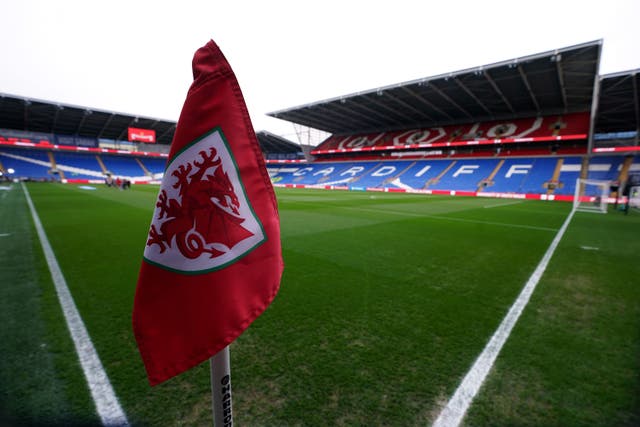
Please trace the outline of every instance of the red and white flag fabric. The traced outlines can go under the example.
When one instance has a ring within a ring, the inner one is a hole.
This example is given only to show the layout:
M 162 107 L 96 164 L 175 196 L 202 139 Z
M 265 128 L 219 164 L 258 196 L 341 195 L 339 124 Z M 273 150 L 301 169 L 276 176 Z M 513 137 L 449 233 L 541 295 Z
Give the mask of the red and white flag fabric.
M 269 305 L 278 291 L 283 268 L 277 202 L 239 85 L 229 64 L 215 43 L 211 41 L 196 52 L 193 61 L 194 80 L 188 92 L 175 132 L 146 243 L 137 285 L 133 310 L 133 329 L 151 386 L 156 385 L 208 359 L 236 339 Z

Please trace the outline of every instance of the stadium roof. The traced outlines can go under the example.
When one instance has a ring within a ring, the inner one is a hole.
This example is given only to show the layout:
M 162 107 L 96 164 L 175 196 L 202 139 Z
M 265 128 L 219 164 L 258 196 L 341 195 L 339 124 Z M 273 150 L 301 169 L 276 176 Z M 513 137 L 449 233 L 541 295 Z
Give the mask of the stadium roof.
M 161 144 L 171 144 L 176 126 L 176 121 L 165 120 L 71 105 L 0 93 L 0 129 L 18 130 L 50 134 L 69 135 L 116 140 L 127 140 L 129 127 L 156 130 L 156 143 Z M 301 152 L 300 146 L 291 141 L 266 131 L 260 131 L 257 135 L 262 151 L 269 153 L 296 153 Z
M 269 113 L 273 117 L 336 134 L 349 134 L 450 125 L 480 121 L 500 120 L 541 115 L 589 111 L 592 106 L 594 88 L 598 72 L 602 43 L 602 39 L 582 44 L 451 73 L 410 81 Z
M 156 130 L 156 142 L 167 144 L 171 142 L 175 128 L 176 122 L 84 107 L 58 103 L 0 93 L 0 128 L 65 135 L 69 135 L 118 140 L 126 140 L 128 128 L 132 127 Z
M 269 153 L 298 153 L 302 151 L 300 145 L 294 143 L 287 139 L 267 131 L 258 131 L 256 134 L 261 146 L 262 151 Z
M 599 133 L 633 131 L 640 131 L 640 69 L 605 75 L 600 77 L 600 91 L 595 131 Z
M 601 39 L 582 44 L 451 73 L 410 81 L 269 113 L 270 116 L 335 134 L 352 134 L 449 125 L 481 121 L 511 119 L 591 110 L 602 44 Z M 126 140 L 128 126 L 155 130 L 158 144 L 171 144 L 177 122 L 160 119 L 83 107 L 0 93 L 0 128 L 16 130 L 119 140 Z M 640 69 L 600 76 L 595 133 L 635 131 L 640 130 Z M 285 153 L 300 152 L 300 147 L 295 143 L 266 131 L 259 131 L 257 135 L 263 151 Z

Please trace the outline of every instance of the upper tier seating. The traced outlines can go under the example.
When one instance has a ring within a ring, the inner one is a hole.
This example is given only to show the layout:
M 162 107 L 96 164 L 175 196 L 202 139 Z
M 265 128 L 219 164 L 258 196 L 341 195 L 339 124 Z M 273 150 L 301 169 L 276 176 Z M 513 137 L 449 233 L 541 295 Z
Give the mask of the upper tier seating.
M 333 135 L 328 138 L 310 153 L 315 155 L 320 154 L 387 149 L 401 150 L 427 147 L 434 148 L 450 148 L 460 146 L 469 146 L 478 147 L 493 145 L 497 142 L 505 145 L 504 149 L 508 149 L 509 143 L 516 142 L 524 143 L 545 141 L 586 140 L 589 127 L 589 113 L 575 113 L 559 116 L 535 117 L 523 119 L 477 123 L 420 129 L 353 135 Z

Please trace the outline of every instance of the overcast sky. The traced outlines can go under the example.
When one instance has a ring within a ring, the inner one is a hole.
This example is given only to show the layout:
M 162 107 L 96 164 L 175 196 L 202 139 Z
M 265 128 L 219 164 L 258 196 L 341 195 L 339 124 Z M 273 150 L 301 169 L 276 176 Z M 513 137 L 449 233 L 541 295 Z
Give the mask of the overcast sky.
M 256 130 L 267 130 L 296 141 L 292 124 L 267 117 L 266 113 L 355 92 L 525 56 L 598 39 L 604 40 L 600 74 L 640 68 L 640 0 L 631 0 L 445 1 L 365 0 L 281 1 L 255 0 L 235 1 L 59 0 L 2 0 L 0 7 L 0 92 L 4 93 L 149 117 L 177 120 L 191 80 L 191 62 L 194 52 L 210 39 L 216 40 L 237 75 Z

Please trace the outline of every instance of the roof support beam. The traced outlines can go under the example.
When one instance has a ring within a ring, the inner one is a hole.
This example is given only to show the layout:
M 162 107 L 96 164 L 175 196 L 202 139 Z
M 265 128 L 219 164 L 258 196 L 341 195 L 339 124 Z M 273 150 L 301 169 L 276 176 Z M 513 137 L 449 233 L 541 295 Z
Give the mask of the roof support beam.
M 287 141 L 282 141 L 279 137 L 275 136 L 271 138 L 270 137 L 269 141 L 281 150 L 289 153 L 296 152 L 300 151 L 298 147 Z
M 395 102 L 399 103 L 401 105 L 405 108 L 414 112 L 429 121 L 434 122 L 435 120 L 430 116 L 423 111 L 418 109 L 414 107 L 408 103 L 398 98 L 392 94 L 388 92 L 387 91 L 386 96 L 387 96 Z
M 401 114 L 401 110 L 395 110 L 382 103 L 378 101 L 373 97 L 378 96 L 387 96 L 385 95 L 369 95 L 368 98 L 370 102 L 391 113 L 386 115 L 390 120 L 401 125 L 407 121 L 403 120 L 407 118 L 406 114 Z M 401 120 L 399 121 L 393 117 L 391 117 L 394 115 L 401 118 Z
M 31 101 L 24 99 L 23 102 L 23 130 L 27 131 L 29 127 L 28 125 L 29 121 L 29 106 L 31 105 Z
M 344 128 L 347 121 L 345 117 L 330 109 L 322 109 L 326 111 L 316 111 L 322 108 L 322 106 L 315 106 L 315 107 L 310 107 L 307 112 L 297 111 L 292 111 L 287 114 L 287 120 L 310 127 L 327 130 L 331 132 L 342 131 Z M 294 120 L 290 120 L 289 117 L 293 118 Z M 315 111 L 309 111 L 312 108 Z M 296 120 L 296 116 L 300 118 Z
M 55 131 L 57 123 L 60 113 L 60 111 L 64 109 L 64 107 L 60 105 L 57 105 L 53 120 L 50 128 L 50 132 L 52 133 L 56 133 Z
M 140 119 L 138 117 L 134 117 L 128 124 L 127 126 L 123 128 L 122 132 L 121 132 L 116 140 L 119 141 L 121 141 L 124 136 L 128 131 L 129 126 L 130 127 Z
M 515 110 L 511 104 L 492 78 L 489 74 L 487 70 L 484 70 L 483 73 L 484 76 L 490 84 L 494 90 L 500 97 L 502 100 L 512 113 L 515 113 Z
M 107 120 L 98 134 L 97 138 L 101 138 L 103 134 L 108 127 L 115 116 L 115 113 L 111 113 L 111 114 Z
M 162 138 L 170 132 L 176 129 L 176 124 L 174 123 L 165 130 L 157 139 L 158 140 L 162 139 Z
M 402 89 L 409 94 L 415 98 L 420 102 L 430 108 L 434 110 L 440 114 L 446 117 L 450 120 L 453 120 L 453 117 L 444 111 L 434 105 L 433 104 L 411 90 L 407 87 L 402 85 L 401 89 Z
M 346 117 L 330 109 L 324 108 L 322 106 L 318 106 L 317 109 L 321 109 L 325 112 L 318 111 L 314 111 L 310 114 L 316 119 L 316 123 L 320 123 L 321 127 L 324 122 L 326 128 L 326 121 L 333 126 L 333 129 L 343 129 L 345 122 L 349 121 L 354 124 L 353 120 L 346 120 Z M 303 119 L 306 116 L 302 115 Z M 331 117 L 327 118 L 327 115 Z
M 454 82 L 468 95 L 485 111 L 488 115 L 493 116 L 493 114 L 489 108 L 467 87 L 464 83 L 457 78 L 454 77 Z
M 585 68 L 584 67 L 590 66 L 594 66 L 597 62 L 597 60 L 593 59 L 587 59 L 583 60 L 575 59 L 571 59 L 570 61 L 573 66 Z M 590 76 L 593 73 L 589 73 Z M 557 55 L 557 50 L 556 53 Z
M 565 75 L 568 77 L 586 77 L 590 78 L 593 77 L 593 73 L 591 72 L 573 71 L 563 70 Z
M 82 127 L 88 116 L 89 116 L 93 113 L 92 112 L 91 110 L 84 110 L 83 116 L 78 125 L 74 134 L 77 135 L 78 135 Z
M 471 114 L 466 110 L 454 101 L 434 84 L 434 82 L 431 82 L 429 86 L 432 89 L 440 96 L 456 108 L 465 114 L 468 118 L 473 119 L 473 115 Z
M 606 88 L 606 92 L 605 90 L 602 91 L 602 95 L 605 95 L 605 91 L 607 96 L 608 94 L 613 93 L 625 92 L 626 87 L 624 87 L 627 83 L 628 77 L 626 76 L 624 77 L 617 78 L 613 84 L 608 84 Z M 619 87 L 619 86 L 624 86 L 619 90 L 614 90 Z M 633 79 L 634 75 L 631 75 L 630 78 Z M 612 79 L 607 80 L 610 81 L 614 79 Z
M 355 108 L 361 109 L 379 118 L 384 122 L 387 123 L 390 121 L 394 123 L 402 123 L 396 118 L 394 118 L 388 115 L 378 111 L 368 106 L 364 105 L 360 103 L 355 103 L 357 104 L 353 104 L 352 109 Z M 377 122 L 377 126 L 380 126 L 381 123 Z
M 594 143 L 595 125 L 598 111 L 601 83 L 602 79 L 598 77 L 600 65 L 600 52 L 598 52 L 598 57 L 595 69 L 596 71 L 593 84 L 591 106 L 589 128 L 587 142 L 587 158 L 590 159 L 593 153 Z M 564 94 L 564 88 L 562 88 L 563 96 Z M 557 69 L 561 72 L 561 67 Z M 565 110 L 566 112 L 566 105 Z
M 538 102 L 528 80 L 521 64 L 518 64 L 517 68 L 524 84 L 536 109 L 536 111 L 539 115 L 541 112 L 540 107 Z
M 560 90 L 562 98 L 563 106 L 566 112 L 568 106 L 567 99 L 566 90 L 564 80 L 562 67 L 561 63 L 561 59 L 557 59 L 555 60 L 557 73 L 558 82 L 560 86 Z M 556 59 L 558 56 L 559 55 L 556 55 Z
M 361 118 L 366 122 L 374 124 L 374 126 L 379 126 L 379 122 L 370 116 L 354 110 L 353 106 L 350 108 L 345 107 L 342 105 L 335 104 L 337 108 L 346 112 L 346 117 L 354 116 L 354 115 L 359 117 Z
M 276 148 L 276 149 L 285 150 L 289 148 L 289 147 L 284 144 L 276 139 L 274 138 L 268 140 L 270 144 Z
M 638 95 L 638 73 L 633 73 L 631 77 L 632 81 L 633 94 L 635 115 L 636 124 L 636 128 L 635 145 L 638 145 L 639 141 L 640 125 L 640 101 Z

